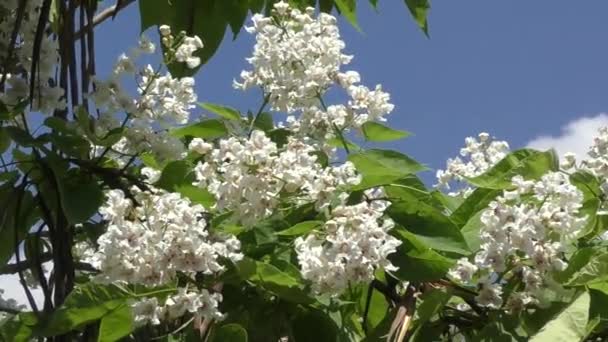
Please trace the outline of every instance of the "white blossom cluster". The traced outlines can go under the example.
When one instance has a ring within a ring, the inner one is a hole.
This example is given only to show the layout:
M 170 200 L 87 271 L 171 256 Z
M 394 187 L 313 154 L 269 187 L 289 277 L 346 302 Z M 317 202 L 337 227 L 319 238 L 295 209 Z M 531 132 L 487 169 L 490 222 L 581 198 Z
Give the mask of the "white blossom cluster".
M 205 209 L 199 205 L 194 205 L 187 199 L 176 193 L 168 193 L 162 190 L 140 191 L 133 187 L 132 193 L 138 205 L 126 197 L 121 190 L 111 190 L 106 193 L 107 200 L 100 210 L 101 216 L 109 222 L 107 230 L 98 240 L 99 249 L 92 259 L 92 264 L 101 271 L 99 280 L 103 282 L 122 282 L 153 286 L 165 284 L 175 279 L 177 272 L 192 275 L 199 272 L 209 275 L 219 274 L 226 268 L 220 263 L 220 258 L 226 258 L 233 261 L 239 261 L 242 257 L 239 251 L 241 243 L 233 236 L 214 236 L 209 233 L 203 216 Z
M 20 26 L 13 55 L 14 63 L 6 64 L 7 68 L 4 75 L 0 74 L 0 78 L 5 77 L 6 81 L 4 93 L 0 93 L 0 100 L 9 107 L 17 105 L 20 101 L 28 98 L 30 89 L 29 79 L 36 31 L 38 23 L 39 14 L 43 1 L 39 0 L 25 1 L 24 15 Z M 66 105 L 63 95 L 63 89 L 49 80 L 55 79 L 55 68 L 59 57 L 57 40 L 53 39 L 51 35 L 45 33 L 41 39 L 39 58 L 36 70 L 36 79 L 39 80 L 34 88 L 34 101 L 32 101 L 32 111 L 38 111 L 44 113 L 51 113 L 57 109 L 64 109 Z M 0 3 L 0 61 L 7 61 L 8 47 L 10 43 L 20 1 L 16 0 L 7 0 Z
M 131 304 L 133 311 L 135 326 L 142 326 L 147 324 L 158 325 L 165 321 L 172 321 L 181 317 L 188 313 L 197 318 L 207 318 L 217 320 L 221 320 L 223 315 L 218 308 L 219 304 L 222 300 L 221 294 L 217 293 L 211 293 L 205 289 L 199 290 L 192 290 L 184 288 L 179 288 L 176 294 L 166 299 L 162 306 L 156 297 L 145 298 Z
M 594 137 L 592 146 L 589 149 L 587 158 L 581 162 L 581 169 L 590 172 L 599 178 L 601 182 L 601 189 L 604 194 L 608 194 L 608 127 L 601 127 L 598 131 L 597 136 Z M 564 155 L 564 158 L 568 164 L 567 166 L 573 167 L 576 163 L 575 157 L 572 153 Z
M 354 167 L 349 161 L 341 165 L 324 168 L 318 163 L 313 147 L 298 139 L 290 138 L 287 144 L 280 150 L 262 131 L 254 130 L 248 139 L 232 137 L 220 140 L 218 148 L 212 149 L 211 145 L 201 140 L 195 140 L 189 145 L 192 150 L 206 154 L 205 159 L 195 167 L 196 185 L 205 188 L 216 197 L 217 201 L 214 209 L 220 211 L 232 211 L 242 224 L 251 225 L 272 214 L 279 204 L 281 194 L 291 194 L 297 202 L 316 202 L 318 208 L 326 208 L 338 195 L 340 190 L 360 182 L 360 176 L 356 174 Z
M 587 219 L 578 212 L 582 206 L 583 193 L 570 183 L 568 176 L 559 172 L 549 172 L 537 181 L 525 180 L 520 176 L 515 176 L 512 181 L 514 189 L 504 191 L 502 196 L 496 198 L 481 215 L 481 246 L 472 263 L 465 259 L 461 259 L 450 273 L 451 277 L 457 281 L 466 283 L 475 280 L 474 276 L 478 275 L 480 290 L 477 300 L 480 305 L 496 308 L 502 307 L 502 283 L 496 281 L 497 275 L 506 272 L 512 272 L 522 280 L 525 286 L 523 290 L 509 297 L 507 308 L 518 309 L 539 299 L 547 288 L 552 286 L 551 272 L 564 270 L 567 265 L 563 253 L 575 240 L 579 231 L 584 227 Z
M 436 174 L 438 182 L 437 186 L 440 186 L 450 190 L 450 183 L 455 182 L 462 182 L 466 183 L 466 178 L 478 176 L 484 173 L 501 160 L 509 153 L 509 144 L 505 141 L 501 141 L 493 140 L 488 133 L 483 132 L 478 135 L 478 140 L 474 137 L 467 137 L 465 140 L 465 147 L 461 148 L 460 153 L 460 157 L 456 157 L 447 161 L 445 170 L 438 170 Z M 462 195 L 467 196 L 473 190 L 466 186 L 458 191 L 449 193 L 453 196 Z
M 303 135 L 326 139 L 334 136 L 336 130 L 343 130 L 354 127 L 359 127 L 367 121 L 384 120 L 384 116 L 392 111 L 394 106 L 389 102 L 390 96 L 378 85 L 372 90 L 360 84 L 360 75 L 354 71 L 341 72 L 341 66 L 350 62 L 353 57 L 341 53 L 345 46 L 340 37 L 335 17 L 325 13 L 314 16 L 315 8 L 308 8 L 303 12 L 297 9 L 293 9 L 283 0 L 274 5 L 273 15 L 268 18 L 258 13 L 252 17 L 253 26 L 247 28 L 248 32 L 256 34 L 256 41 L 253 54 L 247 61 L 253 66 L 253 71 L 242 71 L 241 76 L 242 81 L 233 83 L 237 89 L 246 89 L 256 86 L 261 87 L 272 109 L 292 114 L 296 112 L 302 113 L 298 119 L 291 115 L 286 121 L 292 130 Z M 350 99 L 346 105 L 337 105 L 326 107 L 321 100 L 322 95 L 334 85 L 344 88 Z
M 394 221 L 382 217 L 390 202 L 372 199 L 368 201 L 353 205 L 340 205 L 332 210 L 330 219 L 326 221 L 322 231 L 295 239 L 295 248 L 303 277 L 311 281 L 314 290 L 321 293 L 339 294 L 352 283 L 365 282 L 371 281 L 374 277 L 374 271 L 379 267 L 383 268 L 388 271 L 393 271 L 397 269 L 388 259 L 388 255 L 394 252 L 402 242 L 387 233 L 394 227 Z M 369 196 L 373 194 L 368 191 Z
M 138 70 L 136 66 L 136 60 L 140 55 L 154 53 L 155 45 L 146 38 L 142 36 L 138 45 L 129 55 L 124 54 L 119 57 L 114 67 L 111 77 L 107 80 L 94 79 L 95 90 L 91 96 L 101 113 L 96 126 L 98 135 L 103 136 L 111 130 L 124 125 L 125 129 L 123 138 L 111 148 L 119 156 L 115 159 L 121 160 L 120 156 L 128 156 L 137 153 L 151 151 L 161 160 L 168 160 L 180 158 L 185 152 L 183 144 L 178 139 L 167 134 L 166 128 L 176 124 L 186 124 L 190 117 L 190 110 L 194 108 L 197 98 L 194 88 L 195 80 L 190 77 L 175 78 L 168 73 L 162 75 L 149 64 Z M 125 77 L 136 77 L 138 97 L 133 96 L 120 84 Z M 202 48 L 202 44 L 193 43 L 197 48 L 188 47 L 190 54 L 198 49 Z M 117 116 L 118 113 L 126 113 L 127 117 L 121 123 Z M 101 147 L 94 147 L 94 153 L 98 154 L 106 149 Z M 199 37 L 186 37 L 187 42 L 193 39 L 200 41 Z M 184 51 L 183 58 L 191 58 Z

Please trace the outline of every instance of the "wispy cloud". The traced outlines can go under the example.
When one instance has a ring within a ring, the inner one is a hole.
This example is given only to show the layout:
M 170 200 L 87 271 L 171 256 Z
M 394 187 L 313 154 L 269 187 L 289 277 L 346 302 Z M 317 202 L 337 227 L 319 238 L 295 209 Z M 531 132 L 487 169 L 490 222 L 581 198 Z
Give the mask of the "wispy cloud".
M 568 152 L 575 153 L 578 158 L 584 158 L 599 128 L 603 126 L 608 126 L 608 113 L 600 113 L 594 116 L 588 116 L 579 118 L 569 122 L 561 128 L 560 134 L 556 136 L 550 136 L 542 135 L 535 138 L 526 145 L 531 148 L 542 150 L 553 148 L 557 151 L 560 156 Z

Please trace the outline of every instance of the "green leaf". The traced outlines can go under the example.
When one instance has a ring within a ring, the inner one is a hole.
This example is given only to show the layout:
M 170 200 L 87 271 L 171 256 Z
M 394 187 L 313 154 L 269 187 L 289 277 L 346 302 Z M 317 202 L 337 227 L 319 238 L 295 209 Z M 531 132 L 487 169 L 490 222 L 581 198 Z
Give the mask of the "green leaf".
M 189 184 L 184 184 L 175 186 L 175 190 L 183 196 L 189 199 L 194 203 L 203 205 L 205 208 L 209 208 L 213 206 L 216 202 L 215 198 L 207 189 L 203 189 Z
M 347 159 L 354 164 L 358 172 L 362 174 L 363 180 L 355 189 L 360 190 L 380 185 L 389 184 L 399 179 L 404 178 L 412 174 L 426 169 L 427 168 L 407 156 L 395 151 L 387 150 L 372 149 L 364 152 L 349 155 Z
M 101 323 L 99 329 L 98 342 L 110 342 L 117 341 L 128 335 L 134 330 L 132 310 L 129 305 L 123 304 L 106 315 L 101 319 Z
M 442 278 L 454 264 L 454 261 L 443 256 L 432 250 L 413 234 L 400 227 L 396 227 L 391 233 L 402 241 L 402 245 L 399 246 L 397 252 L 390 255 L 389 257 L 393 264 L 400 268 L 393 273 L 401 280 L 406 281 L 432 281 Z
M 265 132 L 268 132 L 274 129 L 274 124 L 272 115 L 269 113 L 264 112 L 259 115 L 255 119 L 254 123 L 254 127 L 259 129 Z
M 560 312 L 537 333 L 531 337 L 530 342 L 564 342 L 579 341 L 585 336 L 586 328 L 589 317 L 590 297 L 588 293 L 584 292 L 569 305 L 565 309 Z
M 358 30 L 360 30 L 357 20 L 356 11 L 356 0 L 334 0 L 336 6 L 341 14 L 348 20 L 350 24 Z
M 428 36 L 428 25 L 427 18 L 428 10 L 430 9 L 430 5 L 429 0 L 404 0 L 411 14 L 422 31 Z
M 91 282 L 85 285 L 79 286 L 69 295 L 63 305 L 55 311 L 54 311 L 49 320 L 38 327 L 43 336 L 53 336 L 65 333 L 74 330 L 91 322 L 98 320 L 124 306 L 128 306 L 127 302 L 129 295 L 113 285 L 100 285 Z
M 215 332 L 213 338 L 210 340 L 213 342 L 248 342 L 248 335 L 246 330 L 241 326 L 232 322 L 231 324 L 227 324 L 220 327 Z
M 365 323 L 366 327 L 368 331 L 375 329 L 375 327 L 379 325 L 387 314 L 390 307 L 384 295 L 376 289 L 372 288 L 371 297 L 369 300 L 369 309 Z M 367 295 L 368 295 L 369 288 L 367 288 L 360 297 L 359 303 L 359 312 L 364 313 L 368 299 Z
M 191 136 L 197 138 L 210 139 L 214 139 L 222 137 L 227 135 L 228 131 L 225 125 L 221 120 L 215 119 L 209 119 L 184 127 L 176 129 L 171 132 L 171 136 L 172 135 L 179 138 L 187 136 Z
M 433 289 L 430 291 L 426 292 L 419 298 L 420 302 L 415 312 L 416 316 L 415 324 L 416 328 L 411 339 L 415 341 L 417 336 L 421 331 L 422 326 L 432 319 L 448 302 L 452 295 L 451 293 L 438 289 Z
M 323 225 L 324 225 L 324 221 L 305 221 L 297 224 L 285 230 L 280 231 L 275 234 L 283 236 L 297 236 L 306 234 Z
M 194 180 L 194 176 L 192 172 L 193 167 L 189 162 L 185 161 L 173 161 L 166 165 L 162 171 L 161 175 L 159 179 L 155 185 L 168 191 L 174 191 L 180 186 L 191 185 Z
M 319 8 L 321 12 L 327 13 L 331 13 L 332 10 L 334 5 L 334 1 L 332 0 L 319 0 Z
M 71 224 L 81 223 L 86 221 L 95 214 L 103 202 L 104 199 L 102 190 L 95 180 L 87 180 L 83 177 L 70 177 L 59 182 L 60 188 L 61 203 L 64 213 Z
M 5 129 L 4 127 L 0 127 L 0 154 L 4 153 L 10 146 L 11 145 L 11 141 L 10 137 L 8 133 Z
M 542 152 L 529 149 L 523 149 L 512 152 L 493 167 L 485 173 L 479 176 L 467 179 L 469 183 L 478 187 L 492 189 L 505 189 L 512 186 L 511 179 L 516 175 L 521 175 L 526 179 L 538 179 L 548 172 L 559 170 L 559 159 L 553 150 Z
M 472 217 L 467 222 L 460 230 L 468 246 L 471 251 L 475 251 L 479 250 L 481 242 L 480 233 L 481 228 L 482 224 L 480 220 L 483 210 L 481 210 Z
M 39 218 L 39 213 L 33 197 L 31 193 L 20 188 L 13 188 L 11 183 L 4 183 L 0 188 L 0 265 L 5 265 L 13 255 L 15 251 L 15 240 L 21 242 L 28 232 L 31 227 Z M 17 213 L 17 207 L 19 204 L 19 213 Z
M 226 14 L 227 8 L 232 8 L 222 2 L 234 0 L 217 1 L 213 0 L 182 0 L 178 1 L 158 0 L 139 1 L 139 8 L 143 33 L 147 28 L 155 25 L 159 26 L 165 24 L 170 26 L 174 34 L 178 34 L 181 30 L 186 31 L 188 36 L 198 35 L 204 43 L 204 48 L 197 51 L 194 55 L 201 58 L 202 65 L 210 59 L 217 50 L 224 37 L 225 32 L 229 22 L 234 29 L 242 19 L 242 10 L 239 6 L 239 14 L 233 13 L 227 18 Z M 184 63 L 173 62 L 167 66 L 174 77 L 192 76 L 198 69 L 188 69 Z
M 286 300 L 297 303 L 312 303 L 313 301 L 301 287 L 304 280 L 296 278 L 291 274 L 282 271 L 273 265 L 248 258 L 245 258 L 237 264 L 237 268 L 241 277 L 260 285 L 267 290 Z
M 234 41 L 237 37 L 247 18 L 249 8 L 249 4 L 247 0 L 223 0 L 219 2 L 222 7 L 222 11 L 223 16 L 227 18 L 228 22 L 233 33 L 233 39 Z
M 498 195 L 503 194 L 501 190 L 478 188 L 473 191 L 450 216 L 450 218 L 457 226 L 462 227 L 470 220 L 471 216 L 480 211 L 485 209 L 491 201 L 495 199 Z
M 302 312 L 295 317 L 292 326 L 293 334 L 296 341 L 333 342 L 338 341 L 338 328 L 332 319 L 326 314 L 319 310 L 311 308 Z
M 199 103 L 199 106 L 213 113 L 229 120 L 241 120 L 242 118 L 240 112 L 230 107 L 209 103 Z M 227 0 L 230 1 L 232 0 Z
M 399 201 L 395 201 L 388 209 L 388 214 L 394 221 L 402 226 L 408 231 L 425 244 L 434 249 L 462 254 L 470 254 L 468 246 L 463 236 L 457 226 L 446 216 L 438 209 L 413 196 L 407 199 L 403 197 Z
M 566 283 L 567 286 L 578 286 L 587 285 L 595 283 L 599 283 L 608 280 L 608 252 L 603 254 L 597 255 L 590 258 L 589 262 L 582 267 L 572 275 Z
M 396 140 L 404 138 L 410 135 L 410 133 L 405 131 L 396 130 L 376 122 L 368 121 L 362 125 L 362 131 L 365 138 L 367 141 L 382 142 Z

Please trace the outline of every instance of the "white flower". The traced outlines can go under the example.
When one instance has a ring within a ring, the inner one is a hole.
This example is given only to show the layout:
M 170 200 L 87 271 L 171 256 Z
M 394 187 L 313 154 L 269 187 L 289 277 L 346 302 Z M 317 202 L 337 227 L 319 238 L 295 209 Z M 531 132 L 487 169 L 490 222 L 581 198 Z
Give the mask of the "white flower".
M 478 270 L 477 266 L 469 262 L 467 258 L 462 258 L 458 260 L 458 261 L 455 267 L 451 271 L 450 269 L 449 275 L 457 281 L 459 282 L 466 283 L 470 282 L 473 276 Z
M 213 145 L 200 138 L 193 138 L 188 147 L 188 149 L 202 155 L 206 154 L 213 149 Z
M 483 132 L 478 135 L 478 140 L 473 137 L 467 137 L 465 140 L 465 146 L 460 151 L 461 158 L 469 158 L 464 160 L 459 157 L 452 159 L 448 159 L 445 170 L 438 170 L 436 174 L 438 182 L 437 186 L 443 187 L 449 189 L 452 182 L 466 182 L 466 178 L 478 176 L 484 173 L 505 157 L 509 152 L 509 146 L 507 142 L 503 141 L 493 141 L 488 133 Z M 452 196 L 465 195 L 471 192 L 471 188 L 465 187 L 456 192 L 448 193 Z
M 365 202 L 350 206 L 337 206 L 332 212 L 332 216 L 325 224 L 321 232 L 311 234 L 305 237 L 300 237 L 295 240 L 295 247 L 303 278 L 312 281 L 313 289 L 318 292 L 327 292 L 333 294 L 339 294 L 352 283 L 368 282 L 374 278 L 374 271 L 378 268 L 383 268 L 389 271 L 393 271 L 397 269 L 388 259 L 388 255 L 394 253 L 401 242 L 387 233 L 394 225 L 390 219 L 382 219 L 383 211 L 388 205 L 376 204 L 379 200 L 371 203 Z
M 178 62 L 185 62 L 189 68 L 193 69 L 200 65 L 201 61 L 199 57 L 193 56 L 193 53 L 198 50 L 203 48 L 203 44 L 201 40 L 197 35 L 192 37 L 185 37 L 182 43 L 177 49 L 175 53 L 175 57 Z
M 525 285 L 520 298 L 509 303 L 509 309 L 516 309 L 521 305 L 534 302 L 539 299 L 539 294 L 550 287 L 553 272 L 565 270 L 567 264 L 563 258 L 564 251 L 573 245 L 579 232 L 585 226 L 586 218 L 581 216 L 579 211 L 582 207 L 583 197 L 581 191 L 571 184 L 567 175 L 559 172 L 549 172 L 536 181 L 526 180 L 520 176 L 513 177 L 514 190 L 505 190 L 503 194 L 490 203 L 482 213 L 480 219 L 481 225 L 480 234 L 481 246 L 475 257 L 475 265 L 470 265 L 466 259 L 460 261 L 449 273 L 456 280 L 467 283 L 471 281 L 474 273 L 485 277 L 480 283 L 481 289 L 477 299 L 480 305 L 498 308 L 502 302 L 500 297 L 502 283 L 492 283 L 488 280 L 505 271 L 509 267 L 518 270 Z
M 166 25 L 163 25 L 159 26 L 159 31 L 161 35 L 161 36 L 165 37 L 171 35 L 171 30 L 170 26 Z
M 162 172 L 153 168 L 149 167 L 143 167 L 141 171 L 141 174 L 145 177 L 147 182 L 151 184 L 155 183 L 160 179 Z
M 168 193 L 157 188 L 145 193 L 132 187 L 131 191 L 137 202 L 137 206 L 133 205 L 120 190 L 111 190 L 108 194 L 108 201 L 100 208 L 100 212 L 109 223 L 107 231 L 98 238 L 99 248 L 93 259 L 94 266 L 102 271 L 97 280 L 105 282 L 121 281 L 133 284 L 141 284 L 153 286 L 164 284 L 174 280 L 177 272 L 192 274 L 199 272 L 206 274 L 217 274 L 225 270 L 220 261 L 221 257 L 237 261 L 243 256 L 238 252 L 240 245 L 234 236 L 213 236 L 206 230 L 206 223 L 203 218 L 204 208 L 199 205 L 194 205 L 188 200 L 175 193 Z

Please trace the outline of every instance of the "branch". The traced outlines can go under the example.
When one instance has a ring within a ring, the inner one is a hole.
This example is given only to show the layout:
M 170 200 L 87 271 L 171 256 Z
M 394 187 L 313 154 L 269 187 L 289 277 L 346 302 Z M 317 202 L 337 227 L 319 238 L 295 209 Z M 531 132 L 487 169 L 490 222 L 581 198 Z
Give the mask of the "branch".
M 32 267 L 33 261 L 29 260 L 25 260 L 18 262 L 14 263 L 5 265 L 6 266 L 0 268 L 0 275 L 12 274 L 24 271 Z M 45 253 L 39 256 L 42 263 L 47 262 L 52 260 L 52 253 Z
M 122 1 L 118 1 L 116 5 L 111 6 L 103 10 L 97 15 L 93 19 L 92 24 L 88 23 L 84 28 L 78 31 L 74 35 L 74 40 L 81 39 L 85 32 L 90 29 L 91 25 L 94 27 L 98 25 L 104 21 L 110 18 L 114 18 L 118 13 L 121 10 L 128 6 L 136 0 L 124 0 Z

